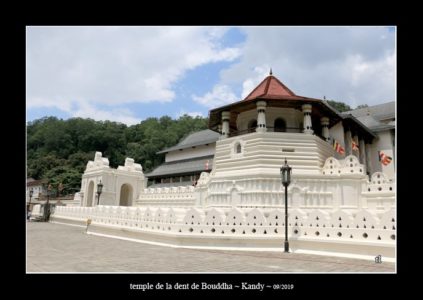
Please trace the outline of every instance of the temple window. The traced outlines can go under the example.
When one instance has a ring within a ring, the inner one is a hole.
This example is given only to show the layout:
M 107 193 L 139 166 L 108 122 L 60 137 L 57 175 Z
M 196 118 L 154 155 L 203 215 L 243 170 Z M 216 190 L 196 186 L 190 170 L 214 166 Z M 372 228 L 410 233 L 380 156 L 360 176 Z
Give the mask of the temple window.
M 235 146 L 235 153 L 241 153 L 242 152 L 242 148 L 240 143 L 236 143 Z
M 277 118 L 274 122 L 274 131 L 277 132 L 286 132 L 286 124 L 285 120 L 281 118 Z
M 248 132 L 254 132 L 256 127 L 257 127 L 257 120 L 255 119 L 253 119 L 249 121 L 248 126 Z

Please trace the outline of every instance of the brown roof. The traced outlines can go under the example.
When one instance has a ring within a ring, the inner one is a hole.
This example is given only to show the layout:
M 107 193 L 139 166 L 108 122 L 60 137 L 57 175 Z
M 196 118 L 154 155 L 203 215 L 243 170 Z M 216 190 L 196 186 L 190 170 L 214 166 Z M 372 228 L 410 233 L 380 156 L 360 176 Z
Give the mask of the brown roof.
M 256 102 L 264 99 L 267 103 L 267 107 L 294 108 L 300 110 L 303 104 L 313 104 L 312 119 L 319 119 L 324 116 L 329 117 L 330 121 L 329 128 L 342 120 L 345 125 L 361 132 L 370 140 L 374 138 L 374 134 L 365 126 L 356 119 L 349 116 L 344 116 L 330 106 L 327 102 L 319 99 L 301 96 L 297 95 L 286 86 L 278 79 L 270 73 L 245 99 L 213 109 L 209 111 L 209 129 L 216 131 L 218 126 L 221 122 L 221 113 L 228 110 L 230 114 L 229 126 L 232 131 L 238 130 L 236 123 L 237 116 L 241 113 L 256 108 Z
M 320 99 L 298 96 L 273 75 L 269 75 L 243 100 L 230 104 L 213 109 L 209 111 L 209 129 L 216 130 L 221 121 L 221 112 L 226 110 L 231 112 L 230 117 L 230 126 L 231 130 L 236 130 L 236 119 L 238 114 L 245 111 L 253 109 L 256 107 L 256 101 L 262 100 L 266 100 L 268 107 L 272 107 L 293 108 L 301 110 L 301 106 L 304 104 L 314 104 L 319 109 L 314 109 L 312 112 L 313 117 L 318 118 L 325 116 L 330 117 L 330 126 L 332 126 L 343 118 L 332 108 Z
M 284 97 L 288 96 L 289 98 L 297 96 L 287 87 L 279 80 L 275 76 L 269 75 L 243 100 L 246 101 L 253 100 L 258 98 L 265 99 L 271 99 Z
M 44 184 L 48 183 L 47 182 L 47 180 L 43 179 L 39 180 L 31 180 L 33 181 L 27 180 L 27 186 L 38 186 Z

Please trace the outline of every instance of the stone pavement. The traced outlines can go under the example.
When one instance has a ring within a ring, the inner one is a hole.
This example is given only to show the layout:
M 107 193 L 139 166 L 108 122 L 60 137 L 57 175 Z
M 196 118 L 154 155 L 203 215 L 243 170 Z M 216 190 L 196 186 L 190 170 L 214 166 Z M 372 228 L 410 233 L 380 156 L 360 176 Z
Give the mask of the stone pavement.
M 138 272 L 169 272 L 173 273 L 182 272 L 251 272 L 255 273 L 264 272 L 337 272 L 395 272 L 395 263 L 384 262 L 377 264 L 373 261 L 356 259 L 292 253 L 263 252 L 184 249 L 153 245 L 85 234 L 85 228 L 49 223 L 27 222 L 27 272 Z

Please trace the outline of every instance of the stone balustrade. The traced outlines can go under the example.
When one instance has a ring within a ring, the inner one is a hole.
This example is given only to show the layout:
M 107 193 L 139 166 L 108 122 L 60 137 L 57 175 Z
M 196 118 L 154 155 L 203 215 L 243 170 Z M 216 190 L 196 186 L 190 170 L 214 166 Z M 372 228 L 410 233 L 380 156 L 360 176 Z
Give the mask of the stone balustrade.
M 178 187 L 150 188 L 145 188 L 138 198 L 137 203 L 139 206 L 164 207 L 168 206 L 175 207 L 191 207 L 195 205 L 194 188 L 193 186 L 180 186 Z
M 84 223 L 88 219 L 92 219 L 92 224 L 97 225 L 123 228 L 141 231 L 169 232 L 176 235 L 180 233 L 196 236 L 211 236 L 215 235 L 226 236 L 283 236 L 285 226 L 283 210 L 275 209 L 221 209 L 211 208 L 207 209 L 191 208 L 131 207 L 108 206 L 90 207 L 68 207 L 58 206 L 50 219 L 54 221 L 78 220 Z M 379 213 L 367 210 L 358 210 L 354 213 L 349 213 L 339 210 L 329 212 L 324 210 L 315 209 L 308 211 L 300 209 L 291 209 L 289 213 L 288 224 L 290 238 L 350 241 L 365 241 L 374 242 L 381 241 L 395 245 L 396 233 L 396 227 L 395 210 L 390 210 Z
M 348 155 L 345 159 L 341 160 L 337 160 L 336 158 L 332 157 L 327 158 L 324 165 L 322 169 L 322 174 L 328 176 L 336 177 L 340 176 L 342 177 L 346 175 L 361 176 L 359 175 L 365 176 L 365 166 L 359 162 L 358 158 L 353 155 Z

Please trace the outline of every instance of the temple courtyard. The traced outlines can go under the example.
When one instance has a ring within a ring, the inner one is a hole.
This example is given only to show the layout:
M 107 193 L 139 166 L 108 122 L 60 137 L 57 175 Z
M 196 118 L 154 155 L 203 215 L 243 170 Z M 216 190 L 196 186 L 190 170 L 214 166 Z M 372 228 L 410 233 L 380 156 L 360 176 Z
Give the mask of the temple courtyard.
M 390 262 L 377 263 L 373 260 L 369 260 L 306 254 L 258 251 L 239 251 L 177 248 L 142 243 L 86 234 L 84 227 L 66 225 L 50 223 L 27 222 L 27 259 L 26 264 L 28 273 L 57 272 L 61 273 L 72 272 L 104 272 L 108 273 L 119 272 L 133 272 L 137 273 L 148 272 L 168 272 L 172 273 L 185 272 L 192 273 L 196 272 L 203 273 L 213 272 L 226 273 L 235 272 L 239 273 L 248 272 L 256 273 L 283 272 L 349 273 L 360 272 L 390 273 L 395 272 L 395 264 Z M 283 243 L 281 239 L 281 250 Z

